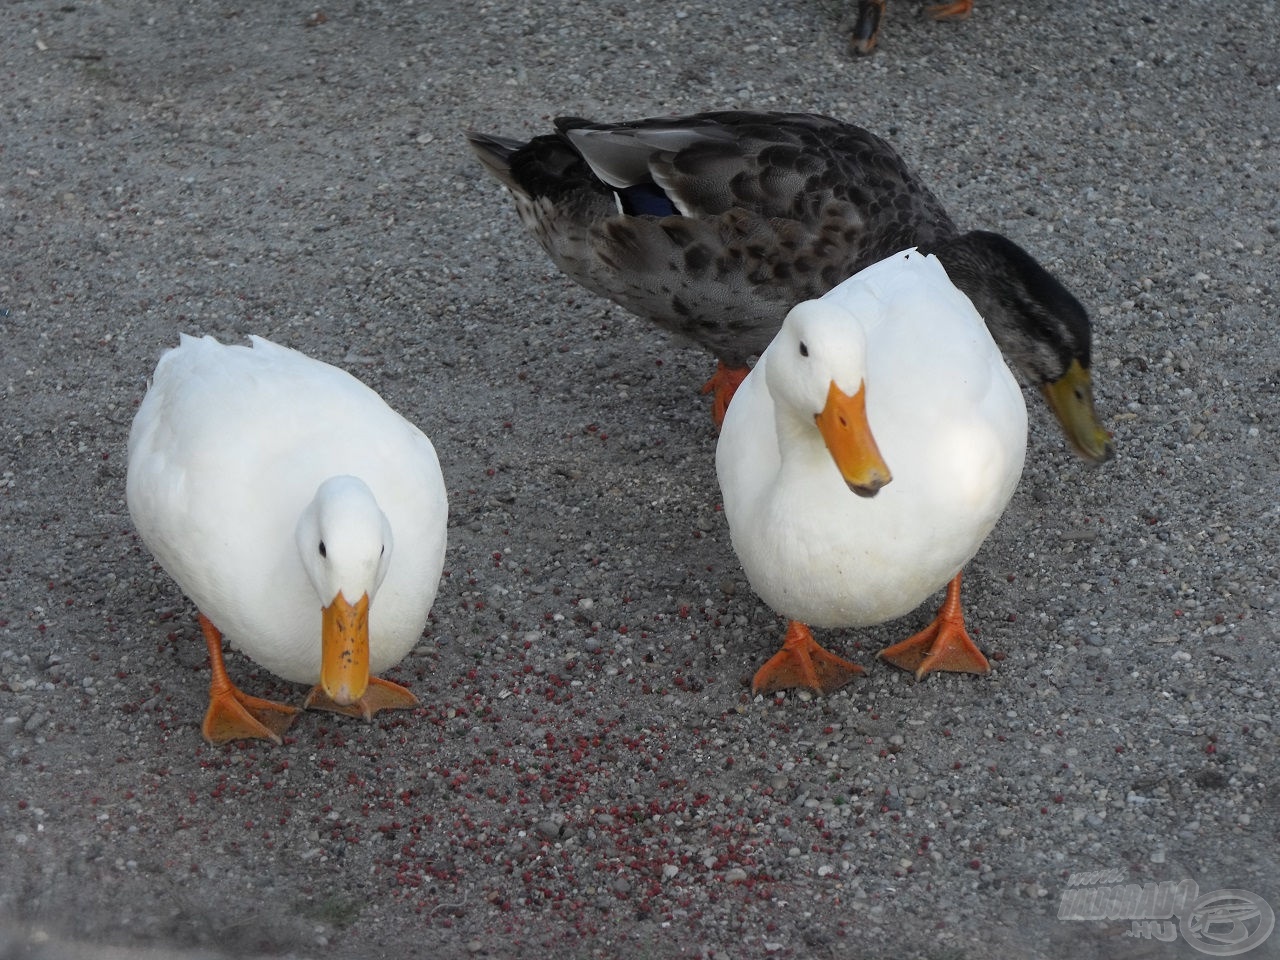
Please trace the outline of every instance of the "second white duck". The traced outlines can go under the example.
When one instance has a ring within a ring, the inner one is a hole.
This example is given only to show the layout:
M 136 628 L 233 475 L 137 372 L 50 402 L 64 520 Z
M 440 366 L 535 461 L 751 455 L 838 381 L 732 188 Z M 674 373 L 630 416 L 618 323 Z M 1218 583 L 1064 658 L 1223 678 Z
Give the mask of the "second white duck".
M 1021 475 L 1027 434 L 1026 411 L 1020 390 L 973 304 L 953 286 L 938 260 L 911 249 L 872 265 L 817 299 L 794 307 L 728 408 L 717 450 L 717 471 L 734 549 L 755 592 L 791 622 L 783 649 L 756 674 L 752 688 L 759 692 L 802 686 L 830 693 L 862 670 L 815 643 L 807 626 L 852 627 L 881 623 L 907 614 L 949 581 L 947 602 L 930 628 L 881 652 L 882 657 L 921 676 L 935 669 L 986 672 L 989 664 L 965 632 L 959 601 L 960 574 L 1003 512 Z

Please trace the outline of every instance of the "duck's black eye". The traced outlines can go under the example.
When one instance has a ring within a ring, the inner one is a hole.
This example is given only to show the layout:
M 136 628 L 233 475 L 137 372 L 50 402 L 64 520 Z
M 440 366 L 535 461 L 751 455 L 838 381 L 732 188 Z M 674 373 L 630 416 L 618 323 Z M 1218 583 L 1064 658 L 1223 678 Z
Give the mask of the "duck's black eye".
M 318 550 L 321 557 L 327 557 L 327 549 L 325 543 L 322 541 L 320 541 Z
M 804 342 L 800 342 L 799 347 L 799 352 L 802 357 L 809 357 L 809 351 L 806 344 Z
M 384 556 L 385 554 L 385 544 L 381 546 L 380 555 L 380 556 Z

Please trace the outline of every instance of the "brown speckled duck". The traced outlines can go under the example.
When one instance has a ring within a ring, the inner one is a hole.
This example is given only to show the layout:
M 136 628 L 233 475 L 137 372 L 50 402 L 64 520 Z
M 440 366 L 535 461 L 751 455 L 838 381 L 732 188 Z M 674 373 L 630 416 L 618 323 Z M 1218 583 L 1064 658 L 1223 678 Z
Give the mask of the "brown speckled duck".
M 713 414 L 718 425 L 750 362 L 771 342 L 790 307 L 823 294 L 854 273 L 910 246 L 937 257 L 954 284 L 971 299 L 1007 359 L 1026 381 L 1041 389 L 1077 453 L 1095 463 L 1111 458 L 1113 445 L 1094 412 L 1090 372 L 1091 322 L 1079 302 L 1026 252 L 1007 238 L 985 231 L 960 232 L 941 204 L 887 142 L 860 127 L 813 114 L 735 111 L 607 124 L 569 117 L 555 120 L 556 132 L 524 142 L 473 132 L 467 136 L 480 161 L 512 192 L 520 218 L 562 271 L 588 289 L 710 350 L 720 362 L 706 389 L 716 392 Z

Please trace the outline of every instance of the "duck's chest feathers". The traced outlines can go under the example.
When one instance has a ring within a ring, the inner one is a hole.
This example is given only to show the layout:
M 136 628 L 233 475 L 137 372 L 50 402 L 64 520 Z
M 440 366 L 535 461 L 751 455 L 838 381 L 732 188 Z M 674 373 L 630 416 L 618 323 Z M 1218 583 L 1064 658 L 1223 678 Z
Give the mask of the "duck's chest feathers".
M 907 613 L 950 578 L 969 557 L 974 536 L 974 514 L 958 515 L 948 504 L 948 496 L 929 497 L 908 489 L 898 478 L 872 498 L 859 497 L 847 488 L 828 458 L 807 468 L 784 462 L 779 481 L 761 503 L 754 543 L 739 545 L 746 570 L 755 590 L 784 615 L 817 626 L 858 626 L 882 622 Z

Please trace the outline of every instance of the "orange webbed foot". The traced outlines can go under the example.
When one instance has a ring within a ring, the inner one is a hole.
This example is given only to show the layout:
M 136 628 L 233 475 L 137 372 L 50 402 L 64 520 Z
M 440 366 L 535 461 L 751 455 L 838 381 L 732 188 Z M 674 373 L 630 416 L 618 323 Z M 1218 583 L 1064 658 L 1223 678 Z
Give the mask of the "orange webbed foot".
M 714 392 L 712 415 L 717 428 L 721 427 L 729 405 L 736 391 L 750 371 L 748 367 L 730 367 L 720 361 L 714 374 L 702 387 L 701 392 L 705 394 Z
M 947 596 L 939 613 L 928 627 L 912 636 L 881 651 L 878 656 L 892 665 L 913 672 L 919 680 L 934 671 L 963 672 L 985 674 L 990 672 L 989 662 L 968 635 L 964 625 L 960 601 L 961 574 L 957 574 L 948 585 Z
M 827 651 L 816 642 L 807 626 L 791 620 L 782 647 L 753 677 L 752 690 L 754 694 L 766 694 L 785 689 L 800 687 L 807 688 L 823 694 L 830 694 L 864 672 L 860 666 Z
M 289 705 L 250 696 L 233 687 L 228 691 L 211 695 L 209 706 L 202 724 L 202 732 L 207 742 L 215 745 L 238 739 L 267 739 L 280 746 L 284 734 L 289 728 L 299 710 Z
M 200 613 L 198 620 L 207 643 L 211 662 L 210 702 L 202 724 L 203 737 L 212 745 L 239 739 L 268 739 L 279 745 L 299 710 L 294 707 L 244 694 L 230 680 L 226 670 L 221 648 L 221 634 L 208 618 Z
M 380 710 L 393 709 L 409 709 L 419 705 L 419 701 L 411 691 L 393 682 L 376 677 L 370 677 L 365 694 L 350 705 L 339 704 L 327 695 L 319 685 L 313 687 L 304 702 L 304 708 L 329 711 L 369 720 Z
M 934 20 L 953 21 L 966 19 L 970 16 L 973 6 L 973 0 L 955 0 L 952 2 L 931 6 L 926 9 L 927 14 Z

